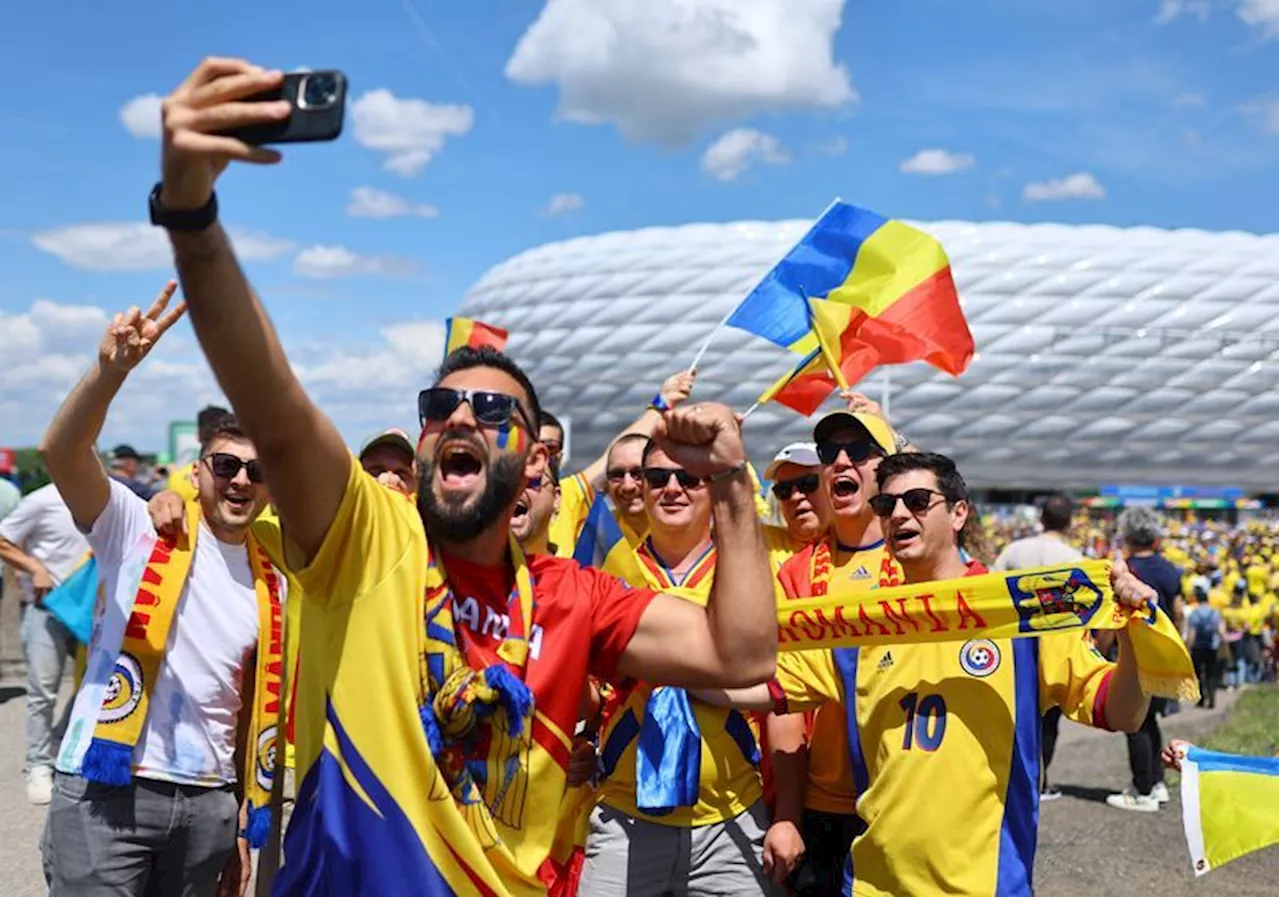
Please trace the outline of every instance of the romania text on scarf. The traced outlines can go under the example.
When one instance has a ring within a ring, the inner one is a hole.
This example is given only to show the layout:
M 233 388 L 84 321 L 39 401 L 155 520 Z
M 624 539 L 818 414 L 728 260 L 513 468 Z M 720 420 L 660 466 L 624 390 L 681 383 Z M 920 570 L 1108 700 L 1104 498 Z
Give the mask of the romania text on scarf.
M 1140 611 L 1119 605 L 1109 587 L 1109 561 L 1082 561 L 1074 565 L 979 575 L 944 581 L 896 586 L 868 592 L 836 594 L 787 602 L 779 610 L 779 651 L 874 645 L 1030 637 L 1068 631 L 1129 629 L 1143 689 L 1151 695 L 1197 701 L 1200 692 L 1188 652 L 1171 621 L 1155 603 Z

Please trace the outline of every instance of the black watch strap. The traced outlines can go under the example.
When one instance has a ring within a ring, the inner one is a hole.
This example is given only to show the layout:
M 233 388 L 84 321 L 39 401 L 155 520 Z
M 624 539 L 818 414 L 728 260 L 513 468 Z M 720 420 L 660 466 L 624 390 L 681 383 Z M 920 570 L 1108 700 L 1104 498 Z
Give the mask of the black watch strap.
M 217 220 L 218 208 L 216 193 L 211 192 L 209 199 L 205 205 L 197 209 L 179 210 L 167 209 L 161 201 L 162 184 L 157 183 L 151 192 L 149 198 L 149 214 L 151 223 L 171 231 L 198 232 L 205 230 Z

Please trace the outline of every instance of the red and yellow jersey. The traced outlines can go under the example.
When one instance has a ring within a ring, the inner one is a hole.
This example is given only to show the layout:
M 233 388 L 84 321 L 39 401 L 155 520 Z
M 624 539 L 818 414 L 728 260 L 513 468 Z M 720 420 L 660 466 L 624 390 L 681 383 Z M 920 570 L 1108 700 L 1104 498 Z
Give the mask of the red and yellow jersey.
M 805 809 L 832 814 L 851 815 L 855 810 L 855 791 L 844 710 L 833 704 L 823 704 L 810 715 L 808 785 L 805 797 Z M 901 570 L 889 555 L 883 539 L 852 552 L 836 552 L 830 582 L 833 595 L 879 588 L 882 578 L 895 583 L 901 581 Z M 795 560 L 785 565 L 779 577 L 783 590 L 789 598 L 808 597 L 814 593 L 812 582 L 813 547 L 796 554 Z
M 480 723 L 462 758 L 482 797 L 484 807 L 459 804 L 433 755 L 419 713 L 426 687 L 425 595 L 429 557 L 424 525 L 413 502 L 369 478 L 354 459 L 343 499 L 323 543 L 309 567 L 295 571 L 307 598 L 302 613 L 299 680 L 295 706 L 298 800 L 286 837 L 287 859 L 276 886 L 284 893 L 398 894 L 406 890 L 463 895 L 546 895 L 542 874 L 555 837 L 573 730 L 579 718 L 581 687 L 591 673 L 610 679 L 653 593 L 626 587 L 613 577 L 560 558 L 528 557 L 534 606 L 524 680 L 534 700 L 518 738 L 495 736 L 487 723 Z M 483 567 L 445 556 L 441 559 L 454 595 L 453 620 L 468 666 L 480 670 L 494 663 L 509 625 L 508 606 L 515 574 L 510 565 Z
M 588 514 L 596 493 L 581 472 L 560 480 L 560 503 L 557 511 L 550 521 L 548 533 L 548 540 L 555 548 L 556 555 L 560 557 L 572 557 L 577 540 Z
M 912 894 L 990 895 L 1030 893 L 1038 819 L 1041 721 L 1044 710 L 1057 705 L 1071 720 L 1104 728 L 1106 694 L 1112 668 L 1081 635 L 1061 635 L 1011 640 L 988 640 L 779 654 L 777 684 L 791 711 L 836 703 L 844 707 L 859 817 L 867 826 L 853 844 L 853 879 L 844 892 L 863 897 Z M 943 799 L 930 800 L 922 813 L 922 795 L 944 795 Z
M 601 802 L 634 818 L 681 828 L 696 827 L 725 821 L 740 815 L 762 798 L 762 788 L 758 765 L 758 732 L 755 724 L 739 711 L 712 706 L 689 699 L 702 741 L 697 802 L 693 806 L 677 807 L 660 815 L 646 813 L 637 806 L 637 745 L 652 687 L 644 683 L 625 683 L 619 686 L 625 697 L 610 716 L 601 740 L 601 761 L 606 776 L 600 790 Z M 681 595 L 705 604 L 711 595 L 716 559 L 713 544 L 678 583 L 646 541 L 636 549 L 649 588 L 658 590 L 681 587 Z

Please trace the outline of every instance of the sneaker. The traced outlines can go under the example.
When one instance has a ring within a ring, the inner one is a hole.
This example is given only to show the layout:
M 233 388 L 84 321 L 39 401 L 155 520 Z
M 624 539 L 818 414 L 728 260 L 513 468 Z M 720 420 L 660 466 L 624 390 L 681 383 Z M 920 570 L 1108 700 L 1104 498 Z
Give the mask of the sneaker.
M 1064 793 L 1056 786 L 1048 785 L 1045 790 L 1041 792 L 1040 797 L 1041 802 L 1056 800 L 1062 797 Z
M 1160 805 L 1152 795 L 1140 795 L 1132 788 L 1127 788 L 1124 792 L 1108 796 L 1106 801 L 1109 806 L 1119 809 L 1141 812 L 1158 812 Z
M 1167 804 L 1170 800 L 1170 795 L 1167 786 L 1163 781 L 1153 786 L 1150 796 L 1159 804 Z
M 52 797 L 53 777 L 51 768 L 47 766 L 35 766 L 27 774 L 26 792 L 27 798 L 31 804 L 40 806 L 50 804 Z

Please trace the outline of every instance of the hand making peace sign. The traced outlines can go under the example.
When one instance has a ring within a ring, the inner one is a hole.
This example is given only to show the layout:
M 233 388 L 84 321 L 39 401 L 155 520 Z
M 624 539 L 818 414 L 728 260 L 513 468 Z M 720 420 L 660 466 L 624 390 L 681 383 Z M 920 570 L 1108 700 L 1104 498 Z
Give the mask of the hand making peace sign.
M 170 312 L 165 311 L 177 287 L 177 282 L 171 279 L 162 289 L 149 309 L 144 313 L 137 307 L 131 307 L 127 312 L 116 315 L 108 327 L 99 348 L 99 363 L 103 370 L 110 370 L 122 375 L 126 374 L 140 363 L 159 339 L 186 311 L 186 302 L 181 302 Z

